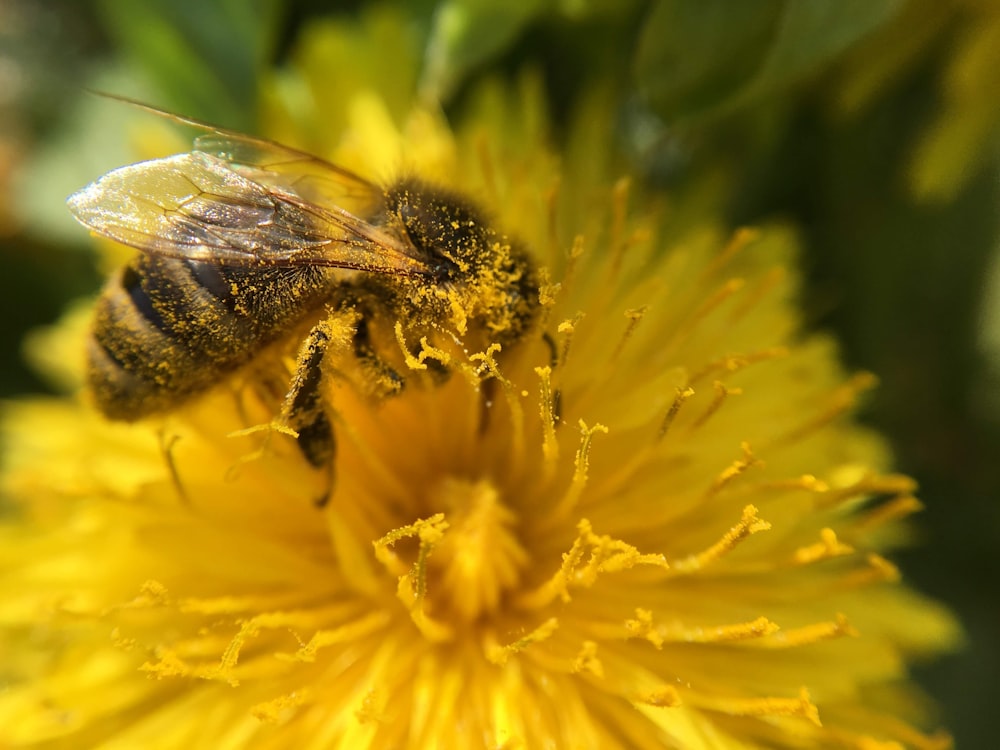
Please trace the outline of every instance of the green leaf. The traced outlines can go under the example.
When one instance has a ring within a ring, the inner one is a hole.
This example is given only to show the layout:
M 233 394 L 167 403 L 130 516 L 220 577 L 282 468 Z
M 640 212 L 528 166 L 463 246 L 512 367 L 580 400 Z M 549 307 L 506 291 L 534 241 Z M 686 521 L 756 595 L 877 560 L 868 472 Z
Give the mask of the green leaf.
M 28 156 L 15 175 L 14 188 L 11 192 L 17 215 L 34 237 L 45 242 L 90 247 L 86 233 L 72 217 L 65 203 L 67 197 L 111 169 L 136 161 L 133 140 L 130 136 L 137 116 L 142 116 L 147 122 L 156 118 L 118 101 L 81 92 L 75 100 L 63 102 L 68 115 Z M 138 98 L 150 97 L 151 87 L 149 80 L 137 75 L 135 69 L 120 66 L 98 70 L 87 82 L 95 89 Z
M 635 74 L 639 88 L 654 111 L 671 121 L 716 116 L 782 91 L 829 65 L 845 50 L 890 19 L 902 7 L 902 0 L 761 0 L 751 3 L 728 0 L 659 0 L 651 10 L 640 36 L 635 59 Z
M 503 0 L 450 0 L 440 5 L 435 15 L 427 49 L 423 88 L 435 98 L 445 99 L 471 69 L 489 59 L 508 46 L 528 23 L 541 14 L 551 9 L 551 0 L 525 0 L 521 2 L 507 2 Z
M 279 0 L 147 0 L 143 2 L 128 0 L 100 0 L 104 19 L 118 46 L 134 59 L 160 91 L 167 95 L 170 106 L 188 114 L 237 128 L 252 130 L 259 75 L 270 60 L 280 27 L 278 21 L 283 5 Z

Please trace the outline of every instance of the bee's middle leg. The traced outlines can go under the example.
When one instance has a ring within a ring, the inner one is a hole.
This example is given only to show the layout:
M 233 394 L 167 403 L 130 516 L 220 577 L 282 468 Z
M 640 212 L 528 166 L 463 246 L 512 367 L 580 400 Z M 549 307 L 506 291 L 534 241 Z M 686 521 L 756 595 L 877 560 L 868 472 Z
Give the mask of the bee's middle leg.
M 384 398 L 397 395 L 402 392 L 406 382 L 403 377 L 377 353 L 371 341 L 367 317 L 362 314 L 357 321 L 352 339 L 354 357 L 355 356 L 365 373 L 365 386 L 371 395 L 380 398 Z

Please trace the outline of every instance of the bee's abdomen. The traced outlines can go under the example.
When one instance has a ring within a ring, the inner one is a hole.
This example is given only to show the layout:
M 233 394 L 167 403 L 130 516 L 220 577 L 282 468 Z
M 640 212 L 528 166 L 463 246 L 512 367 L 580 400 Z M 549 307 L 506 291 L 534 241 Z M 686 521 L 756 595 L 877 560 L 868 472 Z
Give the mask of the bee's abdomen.
M 324 299 L 329 285 L 323 272 L 310 267 L 247 269 L 140 254 L 108 283 L 97 306 L 87 354 L 89 384 L 98 408 L 112 419 L 132 420 L 167 409 L 215 384 L 227 373 L 250 360 L 260 348 L 276 338 Z

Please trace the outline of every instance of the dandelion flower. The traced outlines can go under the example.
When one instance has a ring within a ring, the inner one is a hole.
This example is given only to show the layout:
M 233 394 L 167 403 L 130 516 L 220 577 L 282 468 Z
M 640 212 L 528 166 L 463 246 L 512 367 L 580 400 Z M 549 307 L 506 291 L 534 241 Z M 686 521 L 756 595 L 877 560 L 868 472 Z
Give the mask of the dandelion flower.
M 83 400 L 38 400 L 11 405 L 6 412 L 4 490 L 14 503 L 3 533 L 1 734 L 4 746 L 143 748 L 571 748 L 946 748 L 948 736 L 924 733 L 926 707 L 905 676 L 907 661 L 953 644 L 957 629 L 947 613 L 907 588 L 883 553 L 905 534 L 899 520 L 918 507 L 911 480 L 888 472 L 885 447 L 850 418 L 854 404 L 873 378 L 842 376 L 830 340 L 801 334 L 795 308 L 794 236 L 780 227 L 726 234 L 708 227 L 675 231 L 626 181 L 608 182 L 583 155 L 601 153 L 600 128 L 582 128 L 561 160 L 546 149 L 537 96 L 492 88 L 453 131 L 424 109 L 398 119 L 371 88 L 349 98 L 344 134 L 329 146 L 330 155 L 375 178 L 391 167 L 412 169 L 481 197 L 502 229 L 531 249 L 541 270 L 540 321 L 522 341 L 470 350 L 460 339 L 426 342 L 417 354 L 391 330 L 381 343 L 407 356 L 409 386 L 401 396 L 373 402 L 345 371 L 324 385 L 339 437 L 336 490 L 324 509 L 313 502 L 324 481 L 285 436 L 245 430 L 273 420 L 275 404 L 253 382 L 291 373 L 296 341 L 164 418 L 127 425 L 102 420 Z M 66 363 L 81 349 L 87 315 L 77 313 L 37 348 Z M 432 361 L 448 363 L 450 378 L 431 376 Z

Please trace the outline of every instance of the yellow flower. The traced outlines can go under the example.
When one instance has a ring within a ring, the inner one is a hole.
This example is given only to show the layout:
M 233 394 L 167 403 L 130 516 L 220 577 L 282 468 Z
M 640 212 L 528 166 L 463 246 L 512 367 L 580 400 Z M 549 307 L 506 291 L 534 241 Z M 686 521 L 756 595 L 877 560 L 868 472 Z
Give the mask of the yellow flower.
M 601 155 L 608 148 L 599 101 L 584 111 L 561 159 L 547 150 L 539 98 L 530 84 L 515 94 L 491 87 L 470 106 L 454 134 L 426 108 L 406 114 L 365 85 L 342 88 L 343 135 L 313 146 L 374 178 L 399 168 L 417 171 L 479 196 L 500 226 L 531 248 L 543 272 L 541 323 L 520 342 L 468 352 L 457 342 L 428 342 L 417 356 L 389 330 L 382 346 L 405 346 L 412 388 L 374 405 L 345 374 L 324 386 L 339 438 L 336 492 L 323 510 L 312 502 L 325 482 L 284 435 L 245 429 L 272 421 L 277 401 L 253 383 L 291 368 L 296 342 L 166 418 L 129 425 L 108 422 L 76 400 L 38 400 L 11 405 L 6 414 L 4 489 L 15 505 L 3 533 L 0 614 L 5 692 L 0 697 L 0 744 L 11 746 L 141 748 L 567 748 L 946 747 L 947 735 L 920 733 L 927 711 L 905 676 L 909 659 L 948 647 L 958 635 L 948 614 L 899 583 L 898 571 L 881 553 L 906 536 L 899 520 L 918 507 L 911 480 L 888 472 L 884 445 L 850 418 L 871 376 L 843 377 L 830 340 L 801 334 L 795 309 L 794 237 L 781 227 L 726 236 L 710 227 L 693 227 L 603 173 Z M 301 80 L 274 89 L 274 130 L 296 133 L 295 117 L 278 114 L 301 86 L 322 86 L 311 52 L 332 46 L 327 29 L 300 55 Z M 87 317 L 79 313 L 34 348 L 66 366 L 80 348 Z M 429 359 L 446 359 L 454 373 L 442 384 L 425 369 Z

